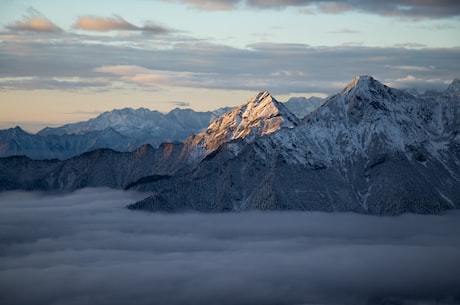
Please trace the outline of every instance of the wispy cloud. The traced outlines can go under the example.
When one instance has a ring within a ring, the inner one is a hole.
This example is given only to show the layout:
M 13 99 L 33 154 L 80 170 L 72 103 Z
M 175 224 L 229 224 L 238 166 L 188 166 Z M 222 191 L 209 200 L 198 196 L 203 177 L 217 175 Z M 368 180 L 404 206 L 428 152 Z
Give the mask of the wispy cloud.
M 435 67 L 433 66 L 425 67 L 427 66 L 409 66 L 405 65 L 399 66 L 386 65 L 386 67 L 393 69 L 395 69 L 407 71 L 415 71 L 419 72 L 428 71 L 435 69 Z
M 151 22 L 145 25 L 140 27 L 130 23 L 121 17 L 117 15 L 110 17 L 104 17 L 92 16 L 88 15 L 79 17 L 78 19 L 72 27 L 79 30 L 96 31 L 102 32 L 111 31 L 138 31 L 149 32 L 159 34 L 164 34 L 170 31 L 164 27 L 158 25 Z
M 413 43 L 407 42 L 409 43 L 405 43 L 395 44 L 395 47 L 400 48 L 422 48 L 426 47 L 426 44 L 414 43 Z
M 33 8 L 28 8 L 27 15 L 23 16 L 22 20 L 17 21 L 6 25 L 6 28 L 12 31 L 40 32 L 45 33 L 53 33 L 60 32 L 63 30 L 53 23 L 47 18 L 40 13 L 40 12 Z
M 177 101 L 170 101 L 166 102 L 166 103 L 179 107 L 190 107 L 190 103 L 189 102 Z
M 184 2 L 188 4 L 197 9 L 212 11 L 225 10 L 229 10 L 237 8 L 239 4 L 242 1 L 236 0 L 182 0 L 164 0 L 162 1 L 173 2 Z
M 361 32 L 359 31 L 348 28 L 343 28 L 341 29 L 336 31 L 332 31 L 328 33 L 339 34 L 355 34 Z

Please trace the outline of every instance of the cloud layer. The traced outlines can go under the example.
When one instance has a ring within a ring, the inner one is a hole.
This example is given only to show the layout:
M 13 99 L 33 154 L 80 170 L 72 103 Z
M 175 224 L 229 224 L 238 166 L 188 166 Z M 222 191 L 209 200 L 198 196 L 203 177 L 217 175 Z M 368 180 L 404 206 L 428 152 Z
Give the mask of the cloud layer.
M 209 0 L 164 0 L 169 2 L 178 1 L 188 4 L 199 9 L 212 10 L 224 10 L 235 9 L 243 5 L 254 8 L 275 9 L 290 7 L 312 7 L 321 12 L 335 14 L 350 11 L 363 11 L 368 13 L 379 14 L 389 16 L 402 16 L 414 18 L 432 18 L 458 16 L 460 15 L 460 2 L 453 0 L 397 0 L 379 1 L 357 0 L 337 0 L 333 1 L 321 0 L 233 0 L 221 0 L 217 1 Z
M 169 215 L 127 211 L 124 205 L 137 199 L 138 195 L 103 189 L 87 189 L 66 196 L 25 193 L 0 193 L 0 289 L 0 304 L 11 304 L 261 304 L 449 304 L 460 302 L 460 214 L 456 212 L 434 216 L 408 215 L 388 218 L 349 214 L 294 213 L 186 214 Z
M 47 37 L 23 36 L 5 39 L 1 50 L 2 66 L 0 73 L 0 90 L 24 90 L 45 89 L 68 90 L 115 90 L 124 86 L 134 86 L 148 90 L 169 87 L 186 87 L 208 89 L 268 91 L 274 94 L 305 92 L 316 92 L 331 94 L 338 92 L 356 75 L 371 74 L 384 83 L 400 88 L 408 88 L 444 90 L 453 79 L 458 77 L 460 48 L 420 48 L 391 47 L 385 48 L 354 46 L 330 47 L 315 47 L 303 44 L 255 43 L 244 49 L 172 37 L 158 37 L 153 35 L 148 39 L 141 36 L 122 38 L 88 36 L 76 43 L 73 35 L 65 34 L 49 43 Z

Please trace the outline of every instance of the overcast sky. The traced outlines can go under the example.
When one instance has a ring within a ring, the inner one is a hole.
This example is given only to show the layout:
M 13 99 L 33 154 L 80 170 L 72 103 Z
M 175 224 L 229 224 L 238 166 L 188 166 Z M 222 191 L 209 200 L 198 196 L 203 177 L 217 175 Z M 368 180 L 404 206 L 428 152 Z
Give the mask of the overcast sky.
M 150 0 L 114 1 L 1 0 L 0 8 L 0 129 L 20 125 L 30 130 L 89 118 L 102 111 L 126 107 L 139 107 L 167 111 L 181 103 L 197 110 L 209 110 L 243 103 L 258 91 L 267 90 L 283 101 L 292 96 L 327 95 L 337 92 L 357 75 L 370 74 L 386 84 L 399 88 L 443 89 L 456 77 L 460 77 L 460 2 L 455 0 L 324 1 L 304 0 L 222 0 L 218 1 L 196 0 L 158 1 Z
M 384 217 L 343 213 L 293 212 L 258 212 L 211 214 L 167 214 L 132 211 L 123 208 L 142 196 L 105 189 L 87 189 L 63 196 L 46 194 L 13 192 L 0 194 L 0 301 L 1 305 L 82 304 L 166 304 L 170 305 L 185 304 L 284 304 L 362 305 L 387 304 L 410 305 L 418 304 L 435 305 L 459 304 L 460 299 L 460 215 L 457 210 L 439 215 L 403 215 L 395 217 Z

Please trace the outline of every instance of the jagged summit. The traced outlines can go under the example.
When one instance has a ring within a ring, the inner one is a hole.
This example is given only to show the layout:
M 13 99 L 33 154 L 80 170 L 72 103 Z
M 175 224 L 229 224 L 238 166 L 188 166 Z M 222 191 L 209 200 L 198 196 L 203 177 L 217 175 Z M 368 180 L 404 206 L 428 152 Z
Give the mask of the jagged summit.
M 242 105 L 224 114 L 211 123 L 206 130 L 189 140 L 187 143 L 193 147 L 202 149 L 201 155 L 205 155 L 215 150 L 223 144 L 232 140 L 243 139 L 247 142 L 253 141 L 255 137 L 270 134 L 284 127 L 289 128 L 296 126 L 300 123 L 299 119 L 286 108 L 283 104 L 279 102 L 266 91 L 259 93 Z
M 375 80 L 372 76 L 364 75 L 362 76 L 355 76 L 353 80 L 347 84 L 347 86 L 342 90 L 341 94 L 345 94 L 350 92 L 350 91 L 359 89 L 364 90 L 369 87 L 369 85 L 376 81 Z
M 460 96 L 460 80 L 459 78 L 455 78 L 452 82 L 448 87 L 445 92 L 446 95 L 451 96 Z
M 363 76 L 357 76 L 344 88 L 340 94 L 346 99 L 350 99 L 355 96 L 359 96 L 363 99 L 371 99 L 376 96 L 383 97 L 389 96 L 388 95 L 390 88 L 378 81 L 371 76 L 365 75 Z
M 412 107 L 408 104 L 416 103 L 416 98 L 412 95 L 406 92 L 386 86 L 371 76 L 356 76 L 353 81 L 348 84 L 342 91 L 341 93 L 331 97 L 326 103 L 333 104 L 344 104 L 347 110 L 349 115 L 353 115 L 357 119 L 361 119 L 365 116 L 375 117 L 380 115 L 377 113 L 383 112 L 387 114 L 396 112 L 400 112 L 403 108 Z
M 237 117 L 240 117 L 247 122 L 239 122 L 238 130 L 244 133 L 242 134 L 237 134 L 236 137 L 243 137 L 246 135 L 242 129 L 247 129 L 244 123 L 248 123 L 250 127 L 258 127 L 258 134 L 261 135 L 268 134 L 282 127 L 293 127 L 299 123 L 299 121 L 285 106 L 285 105 L 279 102 L 265 90 L 264 92 L 260 92 L 247 102 L 246 104 L 236 108 L 233 112 Z M 271 120 L 275 122 L 266 122 Z M 252 121 L 256 124 L 251 124 Z M 276 124 L 269 124 L 274 123 Z

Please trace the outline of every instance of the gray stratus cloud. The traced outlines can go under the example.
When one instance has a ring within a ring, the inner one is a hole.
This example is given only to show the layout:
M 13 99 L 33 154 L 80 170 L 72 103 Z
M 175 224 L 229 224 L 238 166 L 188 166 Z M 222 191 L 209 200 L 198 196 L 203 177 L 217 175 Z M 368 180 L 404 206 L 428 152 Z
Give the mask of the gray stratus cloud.
M 338 0 L 334 1 L 320 0 L 224 0 L 220 1 L 202 0 L 180 0 L 199 9 L 210 9 L 215 10 L 219 9 L 223 10 L 234 9 L 244 5 L 248 7 L 271 9 L 277 9 L 289 7 L 312 7 L 321 12 L 328 13 L 341 13 L 347 11 L 362 11 L 374 14 L 379 14 L 387 16 L 404 16 L 413 18 L 448 17 L 460 15 L 460 5 L 459 1 L 453 0 L 399 0 L 379 1 L 357 0 Z
M 164 34 L 170 32 L 171 30 L 156 24 L 152 22 L 146 23 L 144 26 L 140 27 L 128 22 L 120 16 L 116 15 L 109 17 L 103 17 L 88 15 L 79 17 L 72 27 L 72 28 L 82 30 L 103 32 L 110 31 L 140 31 L 159 34 Z
M 254 91 L 267 90 L 274 94 L 305 92 L 316 92 L 331 94 L 338 92 L 356 75 L 369 74 L 386 83 L 398 88 L 415 86 L 419 89 L 444 90 L 449 82 L 458 77 L 460 48 L 416 48 L 395 47 L 381 48 L 354 46 L 330 47 L 317 47 L 301 44 L 256 43 L 244 49 L 184 39 L 171 35 L 153 35 L 149 36 L 137 35 L 126 37 L 102 37 L 97 44 L 85 42 L 93 36 L 78 35 L 78 39 L 73 39 L 75 34 L 67 34 L 49 44 L 49 35 L 21 35 L 19 41 L 0 34 L 0 38 L 5 38 L 0 48 L 0 57 L 2 64 L 0 71 L 0 89 L 4 90 L 41 88 L 83 90 L 91 89 L 100 90 L 106 84 L 109 89 L 113 84 L 135 86 L 145 90 L 151 90 L 157 87 L 170 87 L 179 86 L 214 89 L 246 89 Z
M 460 217 L 458 210 L 437 216 L 417 215 L 403 215 L 396 217 L 378 217 L 362 215 L 297 212 L 258 212 L 215 214 L 156 214 L 130 211 L 124 208 L 126 204 L 139 199 L 141 195 L 103 189 L 87 189 L 63 196 L 31 193 L 0 193 L 0 283 L 0 303 L 5 305 L 40 304 L 257 304 L 453 304 L 460 302 Z
M 62 29 L 56 25 L 38 11 L 32 7 L 27 10 L 27 14 L 22 19 L 12 23 L 5 25 L 6 29 L 13 31 L 18 31 L 47 33 L 51 33 L 62 32 Z

